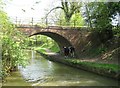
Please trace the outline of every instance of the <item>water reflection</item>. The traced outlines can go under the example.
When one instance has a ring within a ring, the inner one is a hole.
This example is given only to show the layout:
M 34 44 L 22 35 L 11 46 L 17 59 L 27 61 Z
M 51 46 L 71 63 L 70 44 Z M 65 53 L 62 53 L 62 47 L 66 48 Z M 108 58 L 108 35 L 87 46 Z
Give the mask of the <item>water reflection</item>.
M 36 53 L 32 51 L 31 50 L 32 55 L 31 59 L 32 59 L 30 64 L 25 68 L 20 67 L 20 71 L 23 76 L 24 77 L 26 81 L 31 82 L 31 85 L 34 86 L 117 86 L 118 84 L 116 80 L 111 79 L 94 74 L 81 70 L 77 69 L 61 64 L 52 62 L 45 59 L 37 53 Z
M 34 63 L 35 53 L 35 51 L 31 51 L 31 64 Z

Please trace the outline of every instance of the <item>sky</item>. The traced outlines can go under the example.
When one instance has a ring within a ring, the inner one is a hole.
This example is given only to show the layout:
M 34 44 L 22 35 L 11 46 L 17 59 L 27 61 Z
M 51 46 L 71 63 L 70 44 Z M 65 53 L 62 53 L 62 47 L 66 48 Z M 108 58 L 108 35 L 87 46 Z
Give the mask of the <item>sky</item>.
M 33 17 L 40 18 L 40 17 L 45 15 L 45 9 L 49 8 L 49 9 L 59 4 L 60 0 L 4 0 L 5 4 L 6 2 L 5 10 L 8 14 L 8 16 L 13 17 Z M 70 0 L 73 1 L 94 1 L 94 0 Z M 95 1 L 99 1 L 100 0 L 96 0 Z
M 48 12 L 45 10 L 49 10 L 55 6 L 58 5 L 59 1 L 58 3 L 58 0 L 4 0 L 4 1 L 6 4 L 4 8 L 5 12 L 7 13 L 10 18 L 15 20 L 17 16 L 17 20 L 19 20 L 19 19 L 27 21 L 32 19 L 33 16 L 34 20 L 38 21 L 42 18 L 45 17 L 46 12 Z
M 41 21 L 42 18 L 46 16 L 44 15 L 53 8 L 60 5 L 60 0 L 4 0 L 5 4 L 6 4 L 4 8 L 5 11 L 14 23 L 15 23 L 16 19 L 18 19 L 16 20 L 21 22 L 19 23 L 28 23 L 32 21 L 32 17 L 34 19 L 34 23 L 35 21 L 36 23 L 40 21 Z M 90 0 L 82 0 L 82 2 L 85 1 L 92 1 Z M 81 1 L 79 0 L 72 0 L 75 1 Z M 115 1 L 120 1 L 118 0 L 114 0 Z M 108 0 L 108 1 L 112 1 L 112 0 Z

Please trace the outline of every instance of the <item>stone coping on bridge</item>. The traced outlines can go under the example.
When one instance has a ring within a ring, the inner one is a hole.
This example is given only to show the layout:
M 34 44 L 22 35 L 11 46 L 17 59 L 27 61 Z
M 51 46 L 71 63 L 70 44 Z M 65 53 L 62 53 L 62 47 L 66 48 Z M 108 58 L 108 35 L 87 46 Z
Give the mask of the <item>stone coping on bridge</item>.
M 16 28 L 35 28 L 48 29 L 56 29 L 60 30 L 58 29 L 62 30 L 60 29 L 69 30 L 67 29 L 72 30 L 89 30 L 91 28 L 84 26 L 79 27 L 65 26 L 50 26 L 44 27 L 35 25 L 31 26 L 33 25 L 19 25 L 21 26 L 16 26 Z

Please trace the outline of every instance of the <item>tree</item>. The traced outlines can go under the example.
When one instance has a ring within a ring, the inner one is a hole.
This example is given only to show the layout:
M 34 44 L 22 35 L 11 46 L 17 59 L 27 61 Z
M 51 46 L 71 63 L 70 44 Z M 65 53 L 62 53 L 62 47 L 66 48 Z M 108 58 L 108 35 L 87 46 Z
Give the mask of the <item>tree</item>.
M 58 9 L 62 9 L 64 13 L 65 19 L 68 26 L 70 23 L 71 18 L 73 15 L 74 14 L 77 12 L 79 12 L 81 5 L 81 3 L 79 2 L 70 2 L 69 0 L 69 2 L 65 0 L 61 0 L 61 6 L 58 6 L 50 10 L 46 16 L 46 23 L 47 21 L 47 17 L 53 10 Z
M 87 4 L 89 3 L 84 3 L 85 9 L 85 14 L 87 18 L 86 21 L 88 24 L 88 28 L 89 26 L 92 30 L 93 26 L 92 28 L 92 22 L 90 12 L 91 14 L 91 8 L 93 7 L 93 3 Z
M 79 13 L 75 13 L 71 18 L 71 22 L 70 20 L 71 26 L 75 26 L 73 27 L 78 26 L 84 26 L 85 23 L 83 18 L 81 14 Z
M 95 31 L 97 31 L 101 37 L 100 38 L 103 43 L 108 40 L 112 38 L 113 37 L 112 26 L 113 28 L 112 20 L 112 18 L 113 20 L 116 15 L 118 12 L 119 14 L 120 8 L 119 10 L 120 6 L 120 3 L 118 2 L 111 2 L 113 3 L 109 2 L 90 2 L 92 3 L 88 3 L 87 8 L 89 8 L 89 10 L 90 10 L 88 15 L 89 15 L 87 18 L 88 21 L 91 25 L 91 27 L 95 27 Z M 86 12 L 88 12 L 87 10 Z
M 110 17 L 114 23 L 112 30 L 114 33 L 114 35 L 116 35 L 120 37 L 120 2 L 108 2 L 110 3 L 106 3 L 106 4 L 109 9 L 110 13 Z
M 5 76 L 10 72 L 17 69 L 15 68 L 19 65 L 17 64 L 21 65 L 25 65 L 27 60 L 26 55 L 24 52 L 23 54 L 24 50 L 22 49 L 26 47 L 26 43 L 25 43 L 27 38 L 21 33 L 16 29 L 15 30 L 15 25 L 10 22 L 8 16 L 7 18 L 7 14 L 1 9 L 3 8 L 0 8 L 0 41 L 1 39 L 0 43 L 2 44 L 2 70 L 0 72 L 1 75 L 0 76 L 4 77 Z

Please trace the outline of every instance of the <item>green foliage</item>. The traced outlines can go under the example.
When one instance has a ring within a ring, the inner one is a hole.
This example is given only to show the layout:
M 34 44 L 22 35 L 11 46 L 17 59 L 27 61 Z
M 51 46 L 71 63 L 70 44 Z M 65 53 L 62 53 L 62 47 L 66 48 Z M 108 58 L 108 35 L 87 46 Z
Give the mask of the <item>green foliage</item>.
M 120 26 L 116 26 L 118 27 L 113 27 L 113 29 L 112 29 L 115 36 L 116 36 L 120 37 Z
M 74 13 L 71 18 L 69 24 L 69 26 L 76 27 L 84 26 L 85 22 L 81 14 L 80 15 L 80 11 L 79 13 Z M 64 26 L 67 26 L 68 25 L 64 17 L 64 14 L 62 10 L 60 13 L 62 15 L 59 16 L 59 20 L 57 20 L 56 24 L 62 26 L 60 25 Z
M 56 41 L 51 48 L 50 46 L 50 50 L 53 52 L 59 52 L 60 50 L 60 49 L 57 44 Z
M 40 52 L 45 54 L 46 52 L 46 48 L 38 47 L 34 47 L 34 50 L 36 50 Z
M 120 66 L 115 64 L 108 64 L 104 63 L 90 62 L 81 62 L 80 60 L 76 59 L 72 60 L 74 59 L 65 59 L 65 60 L 74 64 L 78 64 L 84 66 L 90 67 L 94 68 L 103 69 L 109 70 L 117 72 L 120 71 Z
M 0 73 L 1 73 L 3 77 L 10 73 L 12 71 L 17 69 L 15 68 L 19 65 L 21 65 L 25 66 L 27 64 L 26 61 L 27 61 L 26 54 L 24 52 L 23 48 L 27 47 L 26 46 L 26 40 L 28 40 L 24 38 L 25 36 L 20 33 L 20 32 L 16 30 L 14 25 L 10 22 L 5 12 L 1 10 L 0 11 L 0 41 L 1 39 L 0 43 L 2 44 L 2 69 Z
M 81 7 L 81 2 L 74 2 L 63 0 L 61 0 L 61 6 L 58 6 L 50 10 L 46 16 L 48 16 L 53 10 L 57 9 L 61 9 L 62 11 L 62 15 L 63 13 L 62 18 L 62 20 L 60 17 L 59 21 L 60 25 L 62 23 L 65 23 L 65 25 L 70 26 L 71 22 L 70 24 L 70 21 L 72 17 L 75 13 L 79 13 L 80 11 L 79 10 Z M 61 15 L 61 12 L 60 13 Z M 65 22 L 62 22 L 63 21 Z
M 60 25 L 65 26 L 67 25 L 64 15 L 64 12 L 62 11 L 60 11 L 59 20 L 57 20 L 56 24 L 62 26 Z
M 35 37 L 36 36 L 32 36 L 30 39 L 31 41 L 36 42 L 37 39 L 38 44 L 36 48 L 34 49 L 37 50 L 38 50 L 42 52 L 45 52 L 46 50 L 47 49 L 53 52 L 59 52 L 60 50 L 58 45 L 54 40 L 49 37 L 42 35 L 38 35 Z M 35 43 L 33 43 L 34 45 L 35 47 Z
M 96 27 L 93 29 L 99 33 L 102 44 L 103 43 L 108 40 L 112 38 L 113 36 L 113 30 L 116 29 L 114 33 L 115 35 L 119 35 L 119 30 L 117 26 L 114 26 L 113 28 L 112 20 L 117 21 L 119 21 L 117 17 L 115 17 L 120 15 L 119 12 L 120 14 L 120 2 L 93 2 L 89 3 L 85 6 L 87 7 L 86 14 L 90 16 L 87 16 L 87 22 L 92 25 L 89 27 Z M 116 24 L 119 25 L 119 22 Z
M 70 26 L 84 26 L 84 20 L 80 13 L 76 13 L 74 14 L 73 14 L 72 18 L 71 16 Z
M 67 25 L 70 25 L 70 21 L 73 14 L 77 12 L 79 12 L 80 6 L 81 8 L 81 3 L 77 2 L 68 2 L 70 1 L 67 2 L 63 0 L 61 0 L 62 9 L 63 9 L 65 16 L 65 18 Z
M 105 30 L 107 27 L 111 27 L 110 21 L 111 23 L 110 15 L 109 8 L 107 8 L 107 5 L 103 2 L 99 3 L 96 3 L 97 6 L 96 10 L 95 8 L 91 15 L 91 18 L 95 20 L 94 22 L 93 20 L 93 24 L 94 24 L 96 28 L 98 28 L 99 31 Z

